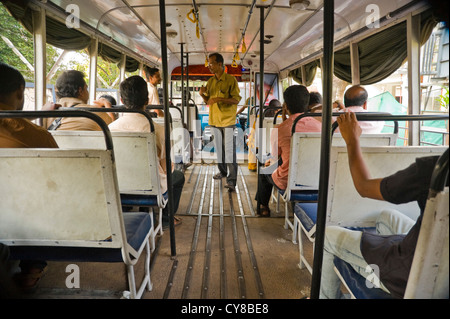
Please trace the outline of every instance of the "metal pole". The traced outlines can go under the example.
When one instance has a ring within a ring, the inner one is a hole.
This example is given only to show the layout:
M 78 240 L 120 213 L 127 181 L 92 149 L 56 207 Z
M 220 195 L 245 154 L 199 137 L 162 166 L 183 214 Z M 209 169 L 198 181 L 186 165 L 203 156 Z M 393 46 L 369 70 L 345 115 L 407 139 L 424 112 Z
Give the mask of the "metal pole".
M 259 198 L 261 195 L 260 174 L 261 172 L 260 166 L 262 165 L 261 160 L 262 162 L 262 133 L 263 121 L 262 112 L 264 104 L 264 50 L 264 11 L 265 7 L 261 5 L 260 10 L 260 74 L 259 81 L 260 79 L 259 88 L 259 95 L 260 99 L 259 108 L 259 117 L 258 134 L 255 134 L 258 138 L 257 163 L 257 171 L 258 175 L 257 188 L 258 192 L 257 205 L 257 213 L 260 214 L 260 202 Z
M 89 103 L 92 104 L 95 99 L 96 101 L 97 76 L 98 51 L 98 38 L 95 38 L 91 40 L 90 48 L 89 73 Z M 124 80 L 121 77 L 120 81 Z M 122 64 L 124 63 L 122 59 Z M 121 65 L 121 69 L 122 71 L 122 67 Z
M 316 232 L 311 291 L 311 299 L 319 299 L 322 268 L 324 240 L 325 234 L 326 212 L 329 170 L 331 139 L 332 109 L 332 99 L 333 69 L 334 57 L 333 53 L 334 27 L 334 0 L 324 0 L 324 14 L 323 18 L 324 22 L 323 39 L 324 39 L 323 46 L 324 51 L 323 60 L 323 90 L 324 94 L 323 99 L 322 128 L 319 184 L 318 205 Z
M 184 84 L 184 43 L 180 43 L 181 47 L 180 50 L 181 48 L 181 102 L 182 118 L 183 123 L 185 120 L 185 103 Z
M 172 164 L 170 156 L 171 152 L 170 137 L 170 117 L 168 93 L 168 79 L 169 81 L 168 73 L 167 50 L 166 23 L 165 4 L 165 0 L 159 0 L 160 23 L 161 35 L 161 55 L 162 63 L 163 85 L 162 84 L 163 92 L 164 120 L 165 126 L 164 125 L 165 133 L 165 144 L 167 184 L 168 200 L 167 205 L 169 213 L 169 224 L 170 236 L 171 256 L 176 257 L 176 248 L 174 222 L 173 201 L 172 172 Z
M 186 122 L 188 132 L 191 132 L 191 128 L 190 111 L 190 106 L 189 97 L 190 93 L 189 82 L 189 54 L 190 53 L 186 52 L 186 85 L 185 104 L 187 108 L 187 115 Z
M 35 85 L 35 110 L 41 110 L 46 100 L 46 85 L 47 81 L 46 70 L 46 61 L 47 57 L 46 48 L 46 11 L 44 8 L 40 8 L 39 11 L 33 11 L 32 17 L 33 29 L 34 53 L 35 73 L 34 77 Z

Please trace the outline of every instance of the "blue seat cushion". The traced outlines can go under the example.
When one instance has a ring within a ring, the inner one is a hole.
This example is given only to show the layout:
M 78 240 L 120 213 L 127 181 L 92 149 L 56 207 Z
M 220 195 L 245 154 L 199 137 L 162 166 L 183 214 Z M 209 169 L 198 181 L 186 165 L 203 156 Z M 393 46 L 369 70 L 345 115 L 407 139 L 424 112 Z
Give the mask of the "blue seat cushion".
M 309 232 L 317 222 L 317 211 L 318 203 L 314 202 L 312 203 L 296 203 L 294 207 L 294 213 L 300 221 L 304 228 Z
M 125 206 L 158 206 L 158 202 L 157 197 L 156 195 L 149 195 L 127 194 L 120 194 L 121 200 L 121 204 Z M 167 200 L 168 196 L 167 192 L 163 194 L 164 199 Z
M 151 229 L 152 223 L 149 213 L 133 212 L 129 212 L 123 215 L 126 233 L 128 243 L 133 249 L 138 250 L 142 244 L 145 238 Z
M 66 247 L 40 246 L 10 246 L 10 260 L 35 260 L 58 261 L 89 262 L 123 262 L 121 249 L 109 248 Z M 138 250 L 146 236 L 149 232 L 152 226 L 150 214 L 141 212 L 130 212 L 123 215 L 127 240 L 131 247 Z
M 379 288 L 368 288 L 366 284 L 366 279 L 354 270 L 352 266 L 341 259 L 335 256 L 334 260 L 334 264 L 343 278 L 346 284 L 350 290 L 357 299 L 392 299 L 392 296 Z
M 301 191 L 292 191 L 290 195 L 290 201 L 318 201 L 318 191 L 316 190 L 303 190 Z

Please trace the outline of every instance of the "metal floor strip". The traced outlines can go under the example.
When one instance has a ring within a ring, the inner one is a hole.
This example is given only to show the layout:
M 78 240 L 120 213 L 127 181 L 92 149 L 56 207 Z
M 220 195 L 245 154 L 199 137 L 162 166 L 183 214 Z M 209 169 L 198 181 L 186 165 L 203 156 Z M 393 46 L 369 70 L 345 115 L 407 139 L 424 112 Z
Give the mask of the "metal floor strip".
M 194 189 L 191 195 L 190 202 L 186 211 L 186 214 L 189 215 L 191 214 L 193 204 L 194 200 L 195 197 L 197 192 L 199 180 L 203 170 L 203 166 L 201 164 L 196 180 L 195 184 Z M 192 178 L 192 175 L 191 176 Z
M 241 255 L 242 255 L 240 248 L 235 215 L 233 204 L 232 192 L 228 192 L 228 196 L 230 204 L 230 212 L 232 224 L 233 241 L 236 264 L 237 270 L 237 275 L 239 291 L 239 297 L 242 299 L 246 299 L 246 288 L 244 275 Z
M 204 198 L 207 182 L 209 168 L 207 166 L 205 173 L 203 188 L 199 206 L 198 213 L 197 221 L 195 229 L 191 246 L 191 250 L 190 252 L 188 266 L 186 272 L 182 295 L 181 298 L 186 299 L 189 291 L 192 273 L 195 256 L 197 247 L 199 234 L 201 223 L 202 212 L 203 208 Z
M 203 277 L 201 294 L 201 298 L 205 300 L 208 296 L 209 282 L 210 275 L 211 253 L 211 247 L 212 227 L 213 219 L 212 212 L 213 214 L 214 194 L 214 180 L 213 176 L 215 172 L 213 169 L 212 173 L 210 185 L 211 185 L 210 194 L 209 219 L 208 220 L 207 233 L 205 247 L 205 255 L 203 273 Z
M 265 295 L 261 278 L 257 263 L 256 257 L 254 252 L 250 234 L 244 211 L 242 207 L 242 203 L 241 198 L 238 187 L 236 187 L 236 192 L 238 199 L 243 227 L 247 245 L 247 247 L 254 274 L 258 292 L 260 298 L 263 299 Z

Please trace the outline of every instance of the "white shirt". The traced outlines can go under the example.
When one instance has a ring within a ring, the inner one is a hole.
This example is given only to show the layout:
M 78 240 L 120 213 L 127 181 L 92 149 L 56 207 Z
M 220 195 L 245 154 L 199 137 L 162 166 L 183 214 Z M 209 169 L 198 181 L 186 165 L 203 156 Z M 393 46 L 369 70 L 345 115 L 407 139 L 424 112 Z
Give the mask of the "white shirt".
M 155 87 L 152 83 L 148 82 L 149 101 L 148 104 L 151 105 L 161 105 L 158 92 L 156 86 Z

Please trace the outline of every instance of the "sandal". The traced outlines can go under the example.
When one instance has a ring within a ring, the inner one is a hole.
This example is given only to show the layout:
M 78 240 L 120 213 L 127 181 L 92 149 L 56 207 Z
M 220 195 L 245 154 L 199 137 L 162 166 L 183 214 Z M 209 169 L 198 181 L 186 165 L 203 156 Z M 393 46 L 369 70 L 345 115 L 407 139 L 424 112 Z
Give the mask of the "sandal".
M 260 209 L 260 213 L 258 215 L 261 217 L 270 217 L 270 210 L 269 208 L 265 206 L 261 206 Z
M 182 223 L 182 222 L 181 218 L 174 216 L 174 225 L 175 227 L 181 225 Z M 163 227 L 162 225 L 163 230 L 167 230 L 169 227 L 169 222 L 167 222 L 167 224 L 163 222 Z
M 47 270 L 47 266 L 42 269 L 36 268 L 34 268 L 30 269 L 30 272 L 24 273 L 19 273 L 14 276 L 16 283 L 21 290 L 25 293 L 31 293 L 35 292 L 40 281 L 43 277 L 45 274 Z
M 177 226 L 181 224 L 182 224 L 182 219 L 180 217 L 174 216 L 174 225 Z

